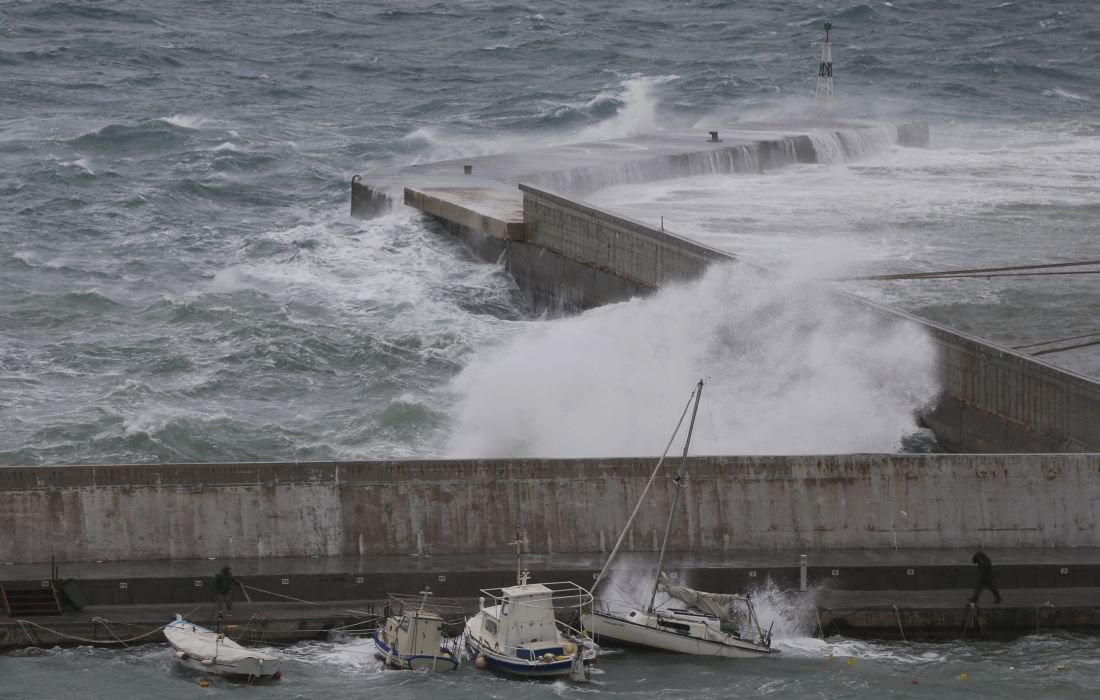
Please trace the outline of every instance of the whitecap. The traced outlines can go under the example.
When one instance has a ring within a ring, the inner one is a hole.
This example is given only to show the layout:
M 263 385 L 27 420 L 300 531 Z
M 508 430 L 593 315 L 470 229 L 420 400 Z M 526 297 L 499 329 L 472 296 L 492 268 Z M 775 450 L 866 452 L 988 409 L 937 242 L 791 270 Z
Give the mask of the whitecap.
M 205 119 L 200 115 L 187 115 L 178 114 L 168 117 L 162 117 L 160 120 L 177 127 L 188 129 L 198 129 L 204 123 Z
M 65 161 L 60 164 L 65 166 L 78 168 L 91 175 L 95 175 L 95 171 L 91 168 L 88 159 L 83 157 L 70 161 Z
M 1089 101 L 1088 97 L 1077 94 L 1061 88 L 1052 88 L 1042 92 L 1042 96 L 1055 97 L 1077 101 Z
M 29 266 L 35 267 L 39 264 L 36 260 L 37 256 L 33 250 L 16 250 L 12 255 L 12 258 L 20 261 Z

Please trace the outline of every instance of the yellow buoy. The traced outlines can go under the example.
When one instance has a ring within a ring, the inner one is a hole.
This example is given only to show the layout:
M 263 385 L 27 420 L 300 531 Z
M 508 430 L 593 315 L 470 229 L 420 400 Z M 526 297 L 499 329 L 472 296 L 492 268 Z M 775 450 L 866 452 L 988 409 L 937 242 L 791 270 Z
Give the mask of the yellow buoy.
M 847 660 L 847 665 L 850 666 L 854 666 L 856 663 L 856 659 L 853 657 L 849 657 Z
M 963 672 L 958 677 L 960 681 L 968 681 L 969 677 L 967 673 Z
M 205 688 L 209 686 L 209 681 L 204 678 L 199 681 L 199 686 Z
M 1061 671 L 1065 671 L 1066 667 L 1064 663 L 1061 663 L 1057 664 L 1057 670 Z
M 827 660 L 831 662 L 833 659 L 833 654 L 831 650 L 827 652 L 826 656 Z

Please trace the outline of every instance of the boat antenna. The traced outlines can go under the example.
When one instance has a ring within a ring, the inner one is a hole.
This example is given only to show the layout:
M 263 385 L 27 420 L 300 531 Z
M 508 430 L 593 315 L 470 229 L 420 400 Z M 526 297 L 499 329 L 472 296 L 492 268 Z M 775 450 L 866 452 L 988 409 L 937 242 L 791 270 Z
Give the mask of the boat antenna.
M 527 544 L 527 540 L 521 536 L 521 531 L 518 525 L 516 528 L 516 537 L 514 541 L 507 544 L 516 546 L 516 564 L 517 584 L 521 586 L 526 584 L 529 577 L 529 572 L 523 571 L 523 556 L 522 549 L 523 545 Z
M 624 539 L 640 509 L 648 492 L 661 468 L 670 449 L 680 429 L 698 389 L 694 388 L 685 405 L 679 420 L 663 452 L 622 531 L 603 567 L 597 576 L 590 590 L 594 593 L 599 585 L 605 577 Z
M 659 585 L 667 543 L 679 495 L 680 489 L 684 484 L 686 463 L 693 430 L 701 397 L 704 381 L 700 379 L 695 389 L 695 401 L 689 426 L 684 445 L 683 454 L 678 472 L 673 482 L 675 487 L 673 494 L 657 566 L 657 574 L 647 612 L 653 612 L 654 604 Z

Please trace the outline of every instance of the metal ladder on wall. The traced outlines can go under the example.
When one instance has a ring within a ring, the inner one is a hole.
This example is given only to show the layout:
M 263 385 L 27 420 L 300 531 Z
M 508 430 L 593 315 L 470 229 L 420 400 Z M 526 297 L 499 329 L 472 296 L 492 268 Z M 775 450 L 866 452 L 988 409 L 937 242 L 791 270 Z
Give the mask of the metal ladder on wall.
M 42 582 L 48 585 L 36 587 L 14 587 L 0 584 L 0 602 L 3 606 L 5 613 L 10 617 L 18 617 L 34 615 L 61 615 L 61 602 L 58 593 L 58 569 L 55 562 L 51 566 L 51 580 Z

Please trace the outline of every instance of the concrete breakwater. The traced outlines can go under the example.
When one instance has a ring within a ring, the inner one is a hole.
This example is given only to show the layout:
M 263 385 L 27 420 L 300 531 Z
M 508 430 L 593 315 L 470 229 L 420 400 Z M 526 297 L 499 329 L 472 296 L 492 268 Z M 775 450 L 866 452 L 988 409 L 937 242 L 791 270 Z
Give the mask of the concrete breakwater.
M 666 178 L 741 172 L 759 172 L 797 163 L 823 162 L 840 157 L 856 157 L 894 145 L 927 146 L 930 138 L 927 123 L 880 124 L 850 120 L 802 122 L 786 124 L 742 123 L 712 131 L 709 139 L 704 129 L 688 131 L 664 131 L 611 140 L 534 148 L 528 151 L 488 155 L 375 171 L 353 180 L 351 207 L 352 216 L 371 217 L 388 210 L 394 201 L 400 201 L 405 187 L 481 187 L 514 193 L 517 184 L 526 183 L 577 197 L 611 186 L 649 182 Z
M 63 562 L 340 556 L 400 556 L 418 553 L 487 555 L 506 551 L 519 526 L 535 554 L 599 553 L 608 551 L 640 495 L 654 463 L 652 458 L 557 460 L 462 460 L 325 463 L 21 467 L 0 470 L 0 563 Z M 1052 455 L 859 455 L 788 457 L 700 457 L 689 460 L 690 481 L 673 525 L 669 549 L 697 554 L 758 550 L 907 549 L 973 547 L 1057 548 L 1093 546 L 1100 538 L 1100 454 Z M 629 552 L 655 551 L 664 526 L 672 485 L 659 479 L 624 545 Z
M 572 312 L 650 292 L 669 282 L 697 277 L 709 264 L 736 258 L 643 222 L 632 220 L 579 201 L 578 197 L 599 187 L 688 175 L 770 168 L 822 158 L 828 149 L 851 156 L 888 144 L 928 146 L 927 124 L 907 124 L 885 127 L 852 125 L 806 128 L 803 135 L 747 129 L 733 133 L 729 142 L 702 143 L 697 135 L 660 134 L 617 141 L 471 159 L 471 176 L 461 176 L 462 161 L 451 161 L 368 175 L 372 184 L 352 181 L 352 213 L 367 217 L 388 205 L 396 187 L 404 185 L 404 202 L 433 216 L 488 260 L 502 261 L 536 309 Z M 920 416 L 944 446 L 954 450 L 982 452 L 1084 452 L 1100 450 L 1100 383 L 1030 356 L 870 302 L 849 297 L 854 312 L 869 314 L 885 323 L 912 323 L 923 327 L 939 346 L 941 397 Z

